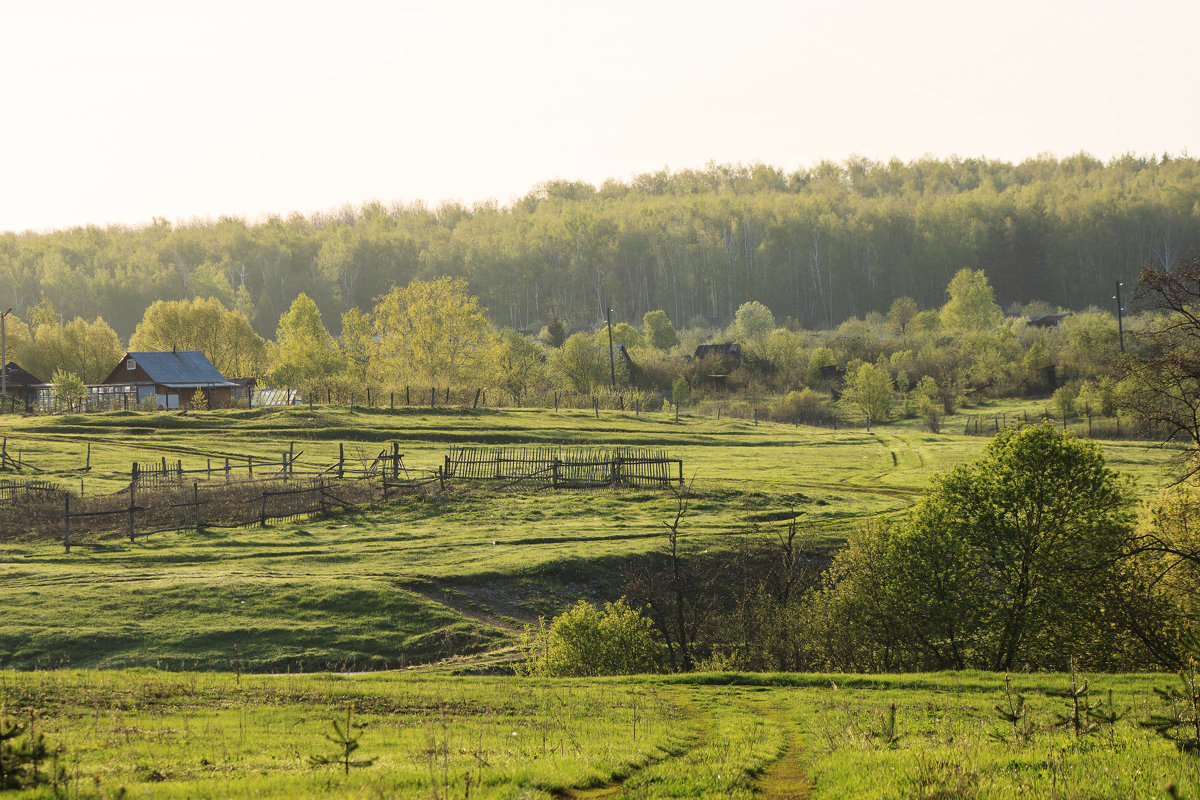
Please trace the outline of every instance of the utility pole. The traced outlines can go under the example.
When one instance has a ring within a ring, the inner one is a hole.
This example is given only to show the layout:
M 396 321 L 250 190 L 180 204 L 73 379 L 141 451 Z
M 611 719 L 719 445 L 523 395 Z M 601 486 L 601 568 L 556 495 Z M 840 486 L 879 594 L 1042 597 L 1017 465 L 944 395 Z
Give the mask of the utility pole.
M 1125 348 L 1123 334 L 1122 304 L 1121 295 L 1121 288 L 1123 284 L 1119 280 L 1116 283 L 1116 294 L 1113 298 L 1116 300 L 1118 321 L 1119 339 L 1121 353 L 1125 353 Z
M 611 313 L 612 309 L 606 305 L 606 317 L 608 332 L 610 355 L 610 364 L 611 386 L 615 391 L 615 362 L 612 333 Z
M 11 307 L 0 314 L 0 397 L 7 395 L 7 367 L 6 350 L 5 327 L 5 319 L 13 310 Z

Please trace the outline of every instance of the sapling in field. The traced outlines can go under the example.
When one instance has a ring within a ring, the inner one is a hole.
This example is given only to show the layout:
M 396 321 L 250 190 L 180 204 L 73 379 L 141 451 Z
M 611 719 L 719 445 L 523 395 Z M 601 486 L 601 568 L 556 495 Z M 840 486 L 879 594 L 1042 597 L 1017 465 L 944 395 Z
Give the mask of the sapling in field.
M 1200 752 L 1200 688 L 1197 684 L 1196 659 L 1189 658 L 1187 668 L 1179 673 L 1183 688 L 1169 687 L 1164 688 L 1154 687 L 1154 692 L 1166 707 L 1161 714 L 1151 714 L 1148 720 L 1140 723 L 1142 727 L 1150 729 L 1176 745 L 1181 752 L 1195 753 Z
M 881 716 L 881 726 L 876 735 L 877 739 L 882 745 L 894 750 L 898 745 L 899 741 L 902 737 L 897 733 L 896 718 L 896 706 L 894 702 L 890 702 L 887 710 Z
M 1106 731 L 1110 747 L 1115 746 L 1115 724 L 1126 716 L 1131 709 L 1128 706 L 1118 712 L 1114 701 L 1111 687 L 1107 692 L 1107 701 L 1096 706 L 1089 713 L 1089 717 L 1099 725 L 1101 729 Z
M 352 719 L 352 706 L 347 703 L 345 722 L 341 722 L 337 719 L 332 720 L 333 734 L 326 734 L 326 738 L 342 750 L 339 754 L 332 756 L 310 756 L 310 762 L 313 766 L 342 765 L 346 774 L 349 774 L 351 767 L 366 767 L 372 765 L 375 759 L 352 759 L 352 755 L 359 747 L 359 741 L 366 724 L 354 723 Z
M 1025 744 L 1032 740 L 1034 728 L 1024 694 L 1016 693 L 1012 689 L 1010 677 L 1006 672 L 1004 682 L 1004 702 L 994 707 L 999 718 L 1011 725 L 1013 740 L 1020 744 Z M 1007 741 L 1007 737 L 1002 733 L 993 733 L 994 738 L 1000 741 Z
M 50 784 L 56 791 L 66 780 L 66 769 L 59 764 L 61 749 L 52 749 L 46 742 L 43 734 L 35 727 L 36 711 L 32 708 L 28 709 L 29 721 L 23 724 L 7 718 L 6 709 L 0 707 L 0 791 L 27 788 Z M 43 764 L 48 761 L 52 762 L 49 770 L 43 770 Z
M 1088 679 L 1085 677 L 1081 686 L 1078 681 L 1074 656 L 1070 660 L 1070 670 L 1071 684 L 1070 688 L 1047 693 L 1066 698 L 1070 701 L 1070 709 L 1068 714 L 1058 713 L 1054 723 L 1056 727 L 1070 728 L 1077 740 L 1086 735 L 1098 731 L 1098 726 L 1091 715 L 1099 707 L 1091 703 Z

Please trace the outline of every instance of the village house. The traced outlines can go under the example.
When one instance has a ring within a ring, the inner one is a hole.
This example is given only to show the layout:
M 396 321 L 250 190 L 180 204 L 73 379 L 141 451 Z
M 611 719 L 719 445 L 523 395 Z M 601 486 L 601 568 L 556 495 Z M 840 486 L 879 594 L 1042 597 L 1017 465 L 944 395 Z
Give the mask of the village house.
M 193 407 L 193 399 L 197 391 L 202 392 L 207 408 L 226 408 L 232 405 L 233 390 L 240 387 L 235 383 L 224 378 L 200 350 L 164 352 L 127 352 L 106 379 L 93 389 L 93 394 L 134 397 L 139 405 L 147 398 L 155 397 L 155 407 L 162 409 L 188 409 Z

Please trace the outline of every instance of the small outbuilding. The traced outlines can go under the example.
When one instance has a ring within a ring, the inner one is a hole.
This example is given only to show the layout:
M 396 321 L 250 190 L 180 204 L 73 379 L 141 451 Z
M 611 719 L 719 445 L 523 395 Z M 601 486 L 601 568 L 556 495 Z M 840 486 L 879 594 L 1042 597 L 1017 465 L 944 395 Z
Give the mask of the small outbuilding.
M 18 403 L 22 404 L 26 411 L 30 410 L 32 403 L 36 399 L 39 387 L 44 386 L 45 382 L 31 374 L 12 360 L 3 366 L 4 386 L 7 398 L 0 398 L 1 402 L 14 406 Z
M 189 409 L 195 406 L 194 399 L 198 390 L 203 395 L 206 408 L 229 408 L 237 383 L 225 379 L 201 351 L 137 352 L 126 353 L 115 368 L 97 389 L 115 395 L 135 396 L 139 404 L 153 396 L 156 409 Z
M 725 342 L 724 343 L 702 344 L 696 348 L 693 358 L 698 361 L 709 358 L 718 360 L 728 368 L 736 366 L 743 361 L 743 355 L 739 342 Z

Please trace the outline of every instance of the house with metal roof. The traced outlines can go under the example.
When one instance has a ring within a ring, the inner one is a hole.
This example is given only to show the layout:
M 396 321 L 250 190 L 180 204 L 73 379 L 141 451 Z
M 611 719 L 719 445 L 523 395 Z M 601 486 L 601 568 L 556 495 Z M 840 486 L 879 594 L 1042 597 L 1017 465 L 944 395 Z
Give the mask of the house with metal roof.
M 108 377 L 96 388 L 117 395 L 135 395 L 139 404 L 149 397 L 154 397 L 155 407 L 162 409 L 188 409 L 194 406 L 193 399 L 198 391 L 203 394 L 207 408 L 225 408 L 231 405 L 233 390 L 239 385 L 224 378 L 201 351 L 127 352 Z

